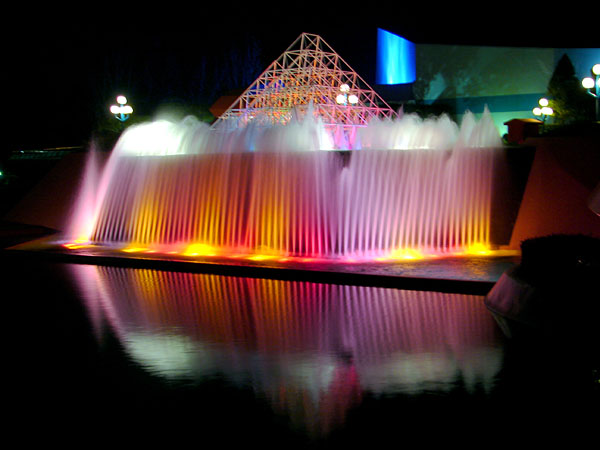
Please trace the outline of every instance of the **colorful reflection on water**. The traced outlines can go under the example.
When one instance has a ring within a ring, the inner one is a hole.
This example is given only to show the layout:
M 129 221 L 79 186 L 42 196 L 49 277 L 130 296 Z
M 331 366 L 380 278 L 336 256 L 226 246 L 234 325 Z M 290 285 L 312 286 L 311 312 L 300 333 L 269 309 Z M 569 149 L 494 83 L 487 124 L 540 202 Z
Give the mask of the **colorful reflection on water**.
M 313 436 L 323 436 L 342 426 L 348 413 L 362 403 L 364 396 L 417 395 L 424 392 L 446 394 L 458 389 L 472 393 L 491 392 L 502 365 L 503 354 L 496 325 L 479 296 L 277 280 L 86 265 L 70 265 L 97 335 L 102 336 L 107 326 L 117 337 L 131 359 L 150 373 L 167 382 L 201 381 L 220 377 L 237 386 L 249 387 L 278 413 L 289 417 L 294 426 Z

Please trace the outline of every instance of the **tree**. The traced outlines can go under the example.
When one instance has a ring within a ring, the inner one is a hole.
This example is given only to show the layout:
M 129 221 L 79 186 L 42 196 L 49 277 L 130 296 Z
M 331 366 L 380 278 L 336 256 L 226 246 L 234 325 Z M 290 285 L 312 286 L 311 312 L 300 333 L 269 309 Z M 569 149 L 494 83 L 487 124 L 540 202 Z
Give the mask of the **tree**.
M 574 67 L 569 57 L 565 53 L 558 63 L 548 84 L 547 90 L 551 100 L 551 105 L 554 111 L 554 119 L 557 124 L 564 125 L 589 120 L 593 115 L 593 105 L 590 101 L 591 97 L 587 95 L 581 85 L 580 80 L 576 77 Z

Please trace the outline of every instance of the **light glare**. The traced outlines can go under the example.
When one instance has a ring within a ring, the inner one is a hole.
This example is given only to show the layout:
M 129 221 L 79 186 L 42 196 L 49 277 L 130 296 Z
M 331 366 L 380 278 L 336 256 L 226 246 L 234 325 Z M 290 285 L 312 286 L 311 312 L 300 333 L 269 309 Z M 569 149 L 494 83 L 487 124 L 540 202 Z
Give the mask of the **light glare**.
M 594 80 L 590 77 L 587 77 L 582 80 L 582 84 L 584 88 L 589 89 L 593 88 L 595 84 Z

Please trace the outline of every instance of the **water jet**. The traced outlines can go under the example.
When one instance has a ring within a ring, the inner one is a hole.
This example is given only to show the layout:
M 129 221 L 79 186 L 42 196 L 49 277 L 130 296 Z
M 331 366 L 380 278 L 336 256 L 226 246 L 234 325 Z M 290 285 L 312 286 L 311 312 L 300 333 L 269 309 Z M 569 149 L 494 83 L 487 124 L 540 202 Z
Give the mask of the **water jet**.
M 51 243 L 62 251 L 113 252 L 128 257 L 196 260 L 218 258 L 234 264 L 238 260 L 289 263 L 384 263 L 469 255 L 489 255 L 499 244 L 492 239 L 492 203 L 495 179 L 502 173 L 503 152 L 501 140 L 487 108 L 478 121 L 473 113 L 467 112 L 460 126 L 446 116 L 423 119 L 413 114 L 395 113 L 364 81 L 343 62 L 319 36 L 304 34 L 211 126 L 190 117 L 180 120 L 164 118 L 126 128 L 104 165 L 95 160 L 91 151 L 77 204 L 61 236 Z M 336 102 L 341 85 L 354 96 L 351 103 Z

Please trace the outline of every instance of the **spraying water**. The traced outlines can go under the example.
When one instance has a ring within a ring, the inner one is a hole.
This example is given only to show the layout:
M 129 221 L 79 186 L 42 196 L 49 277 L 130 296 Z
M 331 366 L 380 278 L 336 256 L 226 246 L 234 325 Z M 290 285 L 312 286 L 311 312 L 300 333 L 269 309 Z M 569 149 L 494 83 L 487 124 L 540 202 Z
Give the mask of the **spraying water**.
M 191 117 L 178 121 L 163 119 L 129 128 L 121 137 L 94 185 L 95 191 L 82 190 L 79 209 L 69 229 L 86 229 L 87 236 L 71 234 L 66 238 L 84 240 L 97 244 L 157 252 L 175 252 L 191 255 L 254 255 L 258 257 L 289 257 L 339 259 L 367 259 L 406 258 L 426 254 L 448 254 L 489 245 L 491 185 L 495 155 L 501 146 L 500 138 L 487 109 L 480 120 L 468 112 L 460 127 L 446 116 L 430 119 L 404 114 L 395 119 L 374 120 L 366 127 L 355 129 L 344 141 L 353 151 L 335 151 L 342 130 L 327 128 L 311 114 L 284 125 L 265 126 L 258 121 L 234 129 L 213 129 Z

